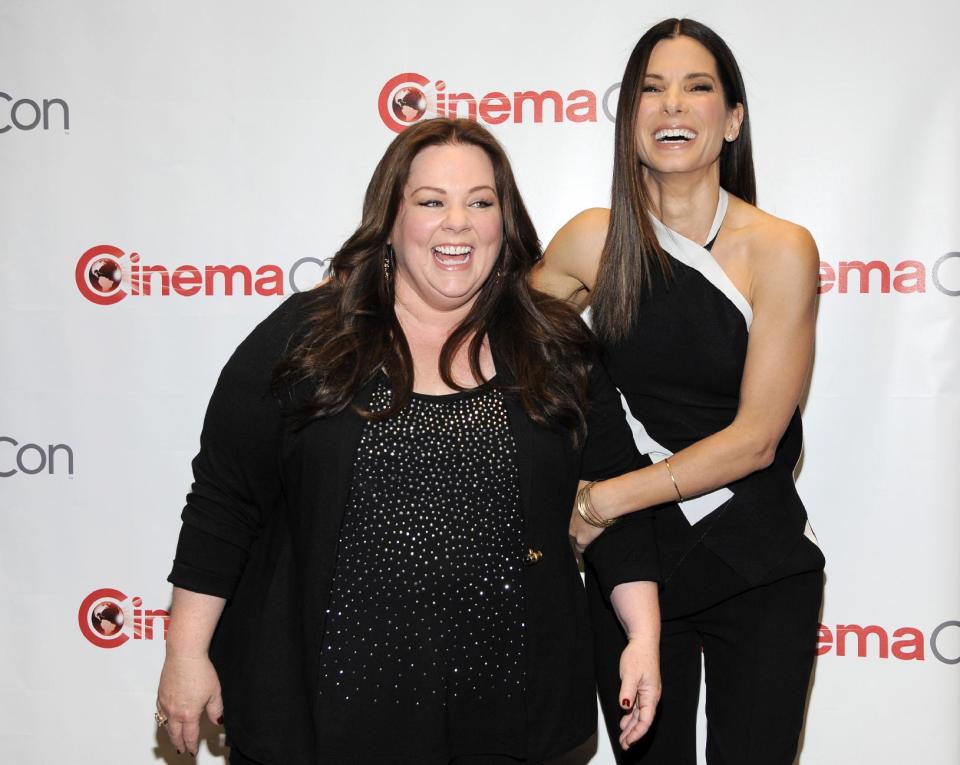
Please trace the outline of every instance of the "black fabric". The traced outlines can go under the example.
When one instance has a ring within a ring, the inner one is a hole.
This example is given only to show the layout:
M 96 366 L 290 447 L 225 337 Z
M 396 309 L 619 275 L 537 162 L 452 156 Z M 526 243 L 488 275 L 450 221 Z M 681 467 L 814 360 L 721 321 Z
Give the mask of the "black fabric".
M 320 651 L 340 529 L 363 420 L 351 408 L 298 429 L 291 428 L 279 403 L 269 395 L 272 369 L 301 323 L 309 292 L 290 297 L 242 343 L 224 368 L 209 404 L 194 468 L 194 483 L 182 514 L 183 526 L 170 581 L 180 587 L 229 599 L 209 650 L 221 680 L 229 737 L 244 753 L 266 765 L 314 765 L 318 749 L 315 728 L 319 712 L 318 680 Z M 591 375 L 590 434 L 582 450 L 574 448 L 569 435 L 532 424 L 513 394 L 503 397 L 518 452 L 518 477 L 525 547 L 541 553 L 536 563 L 523 569 L 526 610 L 526 756 L 535 760 L 559 755 L 587 739 L 596 727 L 596 712 L 586 598 L 568 537 L 568 522 L 579 479 L 619 474 L 637 465 L 639 458 L 619 406 L 619 396 L 598 364 Z M 499 379 L 505 387 L 513 381 L 491 338 Z M 643 533 L 635 543 L 656 558 L 651 536 Z M 354 404 L 367 404 L 372 386 L 358 391 Z
M 736 416 L 748 340 L 748 329 L 743 315 L 725 294 L 694 269 L 671 257 L 672 276 L 667 278 L 653 270 L 651 291 L 642 302 L 639 317 L 623 342 L 604 348 L 604 363 L 632 413 L 654 440 L 674 453 L 728 426 Z M 773 464 L 729 485 L 735 497 L 692 527 L 674 502 L 656 508 L 654 522 L 663 580 L 669 579 L 692 548 L 701 541 L 750 583 L 760 583 L 786 556 L 803 533 L 807 515 L 795 488 L 792 473 L 802 446 L 801 414 L 796 410 L 777 448 Z M 622 539 L 603 541 L 611 549 L 608 555 L 593 554 L 599 565 L 611 568 L 627 554 L 617 542 L 627 543 Z M 601 581 L 616 582 L 615 571 L 603 571 Z
M 524 606 L 523 571 L 526 554 L 517 485 L 516 450 L 500 392 L 494 388 L 434 396 L 416 394 L 391 420 L 367 423 L 358 449 L 340 540 L 321 660 L 319 738 L 325 760 L 347 754 L 373 761 L 399 751 L 423 761 L 494 751 L 521 757 L 525 754 Z M 384 378 L 371 399 L 374 412 L 388 407 L 392 393 Z M 390 737 L 364 735 L 371 730 L 390 730 Z
M 263 765 L 263 764 L 246 756 L 240 751 L 234 747 L 231 747 L 228 759 L 229 765 Z
M 543 765 L 537 761 L 516 758 L 504 755 L 494 754 L 481 754 L 478 755 L 457 756 L 436 765 Z M 317 765 L 366 765 L 371 761 L 362 756 L 333 759 L 325 758 Z M 230 765 L 264 765 L 245 756 L 240 751 L 234 748 L 230 751 L 229 760 Z M 399 760 L 389 765 L 431 765 L 419 759 L 404 762 Z
M 629 517 L 603 534 L 587 549 L 587 587 L 596 642 L 596 658 L 601 701 L 615 751 L 620 719 L 618 661 L 626 640 L 609 602 L 611 590 L 638 570 L 632 554 L 648 548 L 651 525 L 659 558 L 661 590 L 663 698 L 653 728 L 628 756 L 617 755 L 620 763 L 695 765 L 695 734 L 701 643 L 706 651 L 709 729 L 708 760 L 712 765 L 774 765 L 791 763 L 803 719 L 803 706 L 813 657 L 824 560 L 818 548 L 804 536 L 806 512 L 795 489 L 792 472 L 803 442 L 799 411 L 795 411 L 777 448 L 773 464 L 728 485 L 734 496 L 692 525 L 675 502 L 637 512 L 649 525 L 633 527 Z M 604 363 L 634 416 L 654 441 L 674 453 L 731 425 L 737 413 L 749 335 L 745 317 L 726 294 L 695 269 L 670 256 L 671 276 L 652 273 L 652 285 L 624 342 L 604 348 Z
M 683 568 L 703 581 L 717 580 L 719 589 L 738 592 L 698 612 L 663 621 L 661 643 L 662 697 L 653 726 L 644 738 L 625 753 L 614 743 L 618 765 L 696 765 L 696 719 L 700 687 L 701 655 L 706 669 L 707 754 L 708 765 L 792 765 L 802 727 L 808 682 L 814 659 L 823 580 L 820 569 L 779 577 L 779 571 L 772 574 L 774 581 L 753 587 L 704 546 L 695 547 Z M 619 681 L 618 660 L 625 641 L 615 616 L 592 578 L 587 583 L 597 637 L 596 656 L 601 705 L 611 740 L 616 742 L 622 712 L 618 706 Z M 805 538 L 791 555 L 786 570 L 815 563 L 820 551 Z

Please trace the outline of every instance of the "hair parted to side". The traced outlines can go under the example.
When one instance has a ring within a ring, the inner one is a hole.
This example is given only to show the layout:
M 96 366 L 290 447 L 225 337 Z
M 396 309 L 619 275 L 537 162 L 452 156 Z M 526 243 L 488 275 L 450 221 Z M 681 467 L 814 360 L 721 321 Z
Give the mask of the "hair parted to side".
M 650 55 L 657 42 L 682 36 L 690 37 L 705 47 L 713 56 L 727 107 L 732 110 L 738 103 L 743 105 L 743 119 L 738 138 L 730 143 L 724 143 L 720 155 L 720 184 L 726 190 L 752 204 L 757 202 L 748 107 L 743 79 L 735 57 L 723 39 L 707 26 L 691 19 L 670 18 L 654 25 L 638 41 L 628 61 L 622 80 L 616 117 L 614 160 L 609 229 L 601 257 L 597 279 L 591 300 L 593 329 L 601 339 L 610 342 L 622 341 L 639 312 L 643 292 L 657 275 L 655 267 L 664 278 L 670 276 L 670 265 L 656 238 L 648 213 L 651 207 L 650 196 L 643 180 L 642 166 L 637 157 L 636 111 L 641 96 Z
M 472 120 L 439 118 L 425 121 L 406 129 L 391 142 L 375 170 L 366 191 L 360 225 L 331 260 L 330 278 L 314 290 L 308 305 L 308 318 L 296 343 L 274 371 L 274 387 L 277 392 L 295 387 L 307 391 L 304 415 L 308 418 L 332 415 L 349 406 L 355 394 L 382 369 L 389 376 L 392 392 L 390 406 L 381 412 L 360 411 L 370 421 L 394 417 L 410 400 L 414 385 L 412 356 L 394 310 L 393 277 L 385 279 L 384 260 L 390 257 L 388 241 L 400 207 L 413 159 L 424 149 L 438 145 L 467 145 L 482 148 L 492 163 L 504 235 L 496 264 L 481 288 L 467 316 L 444 343 L 438 364 L 443 381 L 452 389 L 463 389 L 451 378 L 450 367 L 457 350 L 469 341 L 468 354 L 473 377 L 481 381 L 480 352 L 484 337 L 495 337 L 497 360 L 506 363 L 515 382 L 510 390 L 518 395 L 525 412 L 537 423 L 573 431 L 577 440 L 585 434 L 585 406 L 592 337 L 569 305 L 534 290 L 527 283 L 527 275 L 542 254 L 536 231 L 524 206 L 505 151 L 487 130 Z

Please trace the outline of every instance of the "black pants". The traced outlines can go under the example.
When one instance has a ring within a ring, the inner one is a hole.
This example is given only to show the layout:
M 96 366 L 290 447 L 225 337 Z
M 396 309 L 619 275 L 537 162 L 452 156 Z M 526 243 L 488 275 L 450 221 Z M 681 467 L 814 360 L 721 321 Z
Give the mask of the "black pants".
M 663 621 L 661 643 L 662 696 L 653 726 L 646 736 L 624 753 L 617 742 L 620 721 L 618 662 L 625 640 L 614 616 L 598 614 L 599 594 L 594 590 L 591 600 L 597 637 L 597 664 L 601 703 L 617 762 L 621 765 L 696 765 L 696 719 L 699 696 L 702 654 L 707 691 L 707 762 L 711 765 L 792 765 L 802 727 L 807 690 L 815 653 L 816 636 L 823 585 L 821 569 L 793 575 L 741 592 L 701 611 Z M 709 578 L 711 566 L 723 563 L 701 548 L 706 564 L 698 573 Z
M 455 757 L 450 761 L 450 765 L 539 765 L 531 761 L 519 760 L 509 757 L 497 755 L 476 755 L 474 756 Z M 248 758 L 234 748 L 231 752 L 229 760 L 230 765 L 262 765 Z M 323 763 L 318 763 L 318 765 L 326 765 Z

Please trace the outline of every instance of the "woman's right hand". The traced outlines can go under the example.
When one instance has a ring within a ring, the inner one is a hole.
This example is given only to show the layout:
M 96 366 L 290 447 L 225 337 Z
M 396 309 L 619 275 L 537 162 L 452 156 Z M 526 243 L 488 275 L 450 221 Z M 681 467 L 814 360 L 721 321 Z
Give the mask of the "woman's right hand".
M 215 726 L 223 723 L 223 704 L 219 679 L 215 669 L 207 654 L 177 655 L 168 652 L 162 669 L 157 698 L 157 710 L 168 719 L 165 728 L 173 745 L 179 754 L 185 752 L 196 756 L 199 742 L 199 722 L 204 711 Z
M 623 714 L 620 724 L 619 744 L 624 751 L 647 733 L 654 719 L 661 692 L 661 683 L 659 659 L 660 621 L 658 584 L 651 581 L 634 581 L 618 584 L 611 593 L 611 603 L 629 641 L 620 655 L 619 666 L 621 685 L 618 701 Z
M 620 723 L 619 743 L 622 749 L 626 750 L 646 734 L 653 722 L 661 694 L 661 684 L 658 639 L 650 635 L 630 638 L 621 655 L 620 662 L 621 687 L 620 692 L 620 706 L 624 713 Z

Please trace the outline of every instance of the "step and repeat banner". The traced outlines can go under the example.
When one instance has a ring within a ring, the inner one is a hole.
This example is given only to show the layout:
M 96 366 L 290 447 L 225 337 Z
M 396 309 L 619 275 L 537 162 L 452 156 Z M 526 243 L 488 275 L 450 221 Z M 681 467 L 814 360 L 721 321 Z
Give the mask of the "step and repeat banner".
M 543 242 L 580 209 L 608 204 L 615 105 L 624 64 L 639 34 L 661 18 L 684 14 L 713 26 L 731 45 L 744 71 L 751 106 L 761 207 L 809 227 L 821 247 L 821 292 L 815 364 L 804 406 L 807 444 L 797 480 L 828 562 L 826 593 L 801 763 L 960 763 L 960 469 L 960 205 L 956 36 L 960 6 L 938 0 L 905 3 L 627 2 L 360 3 L 6 0 L 0 2 L 0 415 L 0 759 L 7 763 L 145 764 L 180 761 L 151 719 L 170 600 L 169 570 L 205 405 L 219 370 L 239 340 L 286 296 L 317 283 L 327 259 L 359 222 L 362 196 L 373 167 L 397 131 L 439 110 L 480 120 L 505 144 Z M 205 727 L 199 763 L 222 763 L 227 753 L 218 729 Z M 570 761 L 607 765 L 614 761 L 603 739 Z

